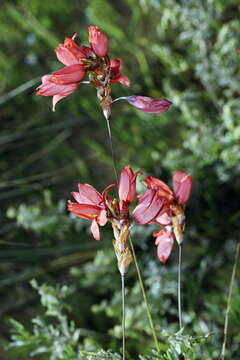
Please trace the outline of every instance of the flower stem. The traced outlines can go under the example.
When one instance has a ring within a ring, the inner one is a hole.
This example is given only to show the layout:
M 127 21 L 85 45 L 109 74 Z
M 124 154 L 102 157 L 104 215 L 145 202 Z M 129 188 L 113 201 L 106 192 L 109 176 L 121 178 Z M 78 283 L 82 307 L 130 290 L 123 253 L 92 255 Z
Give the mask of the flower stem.
M 109 140 L 111 152 L 113 167 L 116 180 L 117 184 L 118 182 L 118 176 L 116 168 L 116 164 L 114 151 L 113 146 L 112 135 L 110 123 L 109 119 L 106 119 L 108 132 L 109 138 Z
M 228 295 L 226 312 L 225 316 L 224 329 L 224 338 L 222 346 L 221 357 L 222 360 L 226 359 L 225 358 L 226 345 L 227 341 L 228 329 L 229 315 L 231 308 L 231 302 L 233 290 L 234 283 L 236 275 L 237 265 L 239 257 L 240 247 L 240 242 L 238 242 L 236 246 L 235 253 L 235 257 L 233 266 L 232 271 L 229 289 Z
M 181 296 L 181 270 L 182 252 L 182 246 L 183 245 L 179 244 L 178 268 L 178 309 L 179 325 L 180 331 L 182 328 L 182 313 Z
M 122 360 L 125 360 L 125 276 L 123 275 L 121 275 L 122 293 L 122 351 L 123 355 Z
M 154 326 L 149 304 L 144 286 L 141 273 L 136 256 L 136 255 L 131 237 L 131 235 L 130 234 L 129 239 L 131 249 L 137 272 L 138 278 L 142 293 L 144 301 L 146 308 L 147 313 L 149 322 L 154 340 L 157 351 L 160 352 L 160 349 L 159 344 L 157 338 L 156 331 Z

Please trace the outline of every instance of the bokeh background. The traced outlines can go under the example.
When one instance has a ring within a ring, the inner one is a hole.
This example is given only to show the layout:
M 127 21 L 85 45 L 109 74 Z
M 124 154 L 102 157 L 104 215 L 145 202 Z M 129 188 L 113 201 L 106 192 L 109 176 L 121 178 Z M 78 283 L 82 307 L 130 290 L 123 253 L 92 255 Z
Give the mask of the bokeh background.
M 156 176 L 171 184 L 171 173 L 178 169 L 193 173 L 193 192 L 187 208 L 187 228 L 184 246 L 183 271 L 183 299 L 185 332 L 193 336 L 209 336 L 204 344 L 196 346 L 192 359 L 219 359 L 223 335 L 224 314 L 236 243 L 239 239 L 240 142 L 240 55 L 235 54 L 240 45 L 239 35 L 240 27 L 239 17 L 240 5 L 239 0 L 118 0 L 59 0 L 55 1 L 27 0 L 4 0 L 0 6 L 0 111 L 1 123 L 0 146 L 1 153 L 0 164 L 1 175 L 0 186 L 1 211 L 0 289 L 1 293 L 0 359 L 30 359 L 30 351 L 38 359 L 71 359 L 55 351 L 65 343 L 75 344 L 72 335 L 50 333 L 50 324 L 60 330 L 63 320 L 45 315 L 37 291 L 29 283 L 34 278 L 40 284 L 47 284 L 57 288 L 41 288 L 43 305 L 60 295 L 71 308 L 67 321 L 73 320 L 80 331 L 78 345 L 88 349 L 111 348 L 117 352 L 121 344 L 121 305 L 119 277 L 112 248 L 110 228 L 102 230 L 102 242 L 94 241 L 89 231 L 89 223 L 68 214 L 66 210 L 66 203 L 78 182 L 89 183 L 101 190 L 114 179 L 106 125 L 93 87 L 83 84 L 77 92 L 59 103 L 54 114 L 51 110 L 51 98 L 34 95 L 41 76 L 63 67 L 56 59 L 54 49 L 66 37 L 78 32 L 80 41 L 87 43 L 87 25 L 98 25 L 110 38 L 110 56 L 124 58 L 124 72 L 132 81 L 132 87 L 128 89 L 120 84 L 113 85 L 113 96 L 143 95 L 169 98 L 174 104 L 168 113 L 159 115 L 141 113 L 124 102 L 114 103 L 111 122 L 118 169 L 130 163 L 134 170 L 143 169 L 145 174 Z M 162 349 L 168 344 L 163 329 L 173 334 L 178 328 L 176 291 L 177 259 L 177 246 L 166 266 L 157 260 L 154 240 L 151 236 L 154 227 L 133 228 L 134 242 L 143 273 Z M 134 267 L 132 266 L 127 279 L 127 326 L 128 350 L 134 356 L 147 353 L 154 347 Z M 240 323 L 240 303 L 239 280 L 234 286 L 227 353 L 229 359 L 239 359 Z M 26 329 L 25 340 L 13 341 L 11 349 L 5 350 L 10 341 L 11 317 L 24 324 Z M 31 320 L 40 314 L 44 321 L 45 337 L 30 336 L 33 326 Z

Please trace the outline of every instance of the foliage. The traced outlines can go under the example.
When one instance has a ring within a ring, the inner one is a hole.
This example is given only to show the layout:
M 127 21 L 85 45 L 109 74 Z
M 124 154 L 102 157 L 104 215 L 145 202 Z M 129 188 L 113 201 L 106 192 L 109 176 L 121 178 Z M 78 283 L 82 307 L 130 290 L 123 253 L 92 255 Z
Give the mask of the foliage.
M 239 0 L 196 0 L 123 0 L 116 2 L 108 0 L 93 0 L 48 2 L 37 0 L 5 1 L 0 6 L 0 102 L 1 130 L 0 141 L 2 156 L 0 161 L 1 179 L 1 250 L 0 279 L 2 324 L 0 330 L 0 358 L 11 360 L 16 358 L 17 348 L 6 354 L 3 347 L 9 340 L 8 316 L 15 317 L 16 336 L 31 340 L 22 350 L 26 355 L 39 349 L 38 342 L 51 352 L 51 342 L 58 331 L 66 341 L 64 350 L 71 359 L 77 348 L 85 358 L 119 356 L 114 352 L 119 352 L 121 314 L 119 280 L 114 257 L 111 250 L 111 234 L 104 229 L 101 245 L 92 240 L 86 223 L 67 214 L 64 205 L 78 182 L 90 183 L 100 190 L 114 179 L 105 123 L 93 88 L 82 85 L 77 93 L 59 103 L 55 113 L 51 112 L 50 99 L 33 95 L 41 75 L 54 71 L 59 66 L 53 50 L 63 38 L 77 32 L 84 41 L 87 24 L 96 24 L 109 35 L 111 56 L 124 58 L 124 72 L 131 78 L 133 85 L 130 90 L 116 84 L 113 90 L 113 97 L 136 94 L 170 98 L 174 104 L 170 112 L 160 116 L 153 116 L 138 112 L 123 102 L 115 102 L 111 121 L 116 157 L 120 168 L 128 163 L 135 169 L 141 168 L 148 174 L 159 176 L 168 182 L 173 171 L 180 168 L 193 174 L 194 190 L 187 212 L 187 231 L 184 248 L 183 275 L 184 332 L 179 345 L 193 347 L 194 339 L 212 334 L 204 344 L 195 344 L 193 359 L 219 359 L 223 329 L 223 317 L 234 250 L 239 234 L 239 153 L 240 127 L 239 123 L 240 59 L 235 50 L 239 49 Z M 156 257 L 151 233 L 156 227 L 149 229 L 133 228 L 133 238 L 144 276 L 158 334 L 164 353 L 170 349 L 161 329 L 166 329 L 173 335 L 178 329 L 176 311 L 176 252 L 166 266 L 161 266 Z M 130 355 L 136 358 L 140 352 L 143 359 L 154 359 L 159 354 L 150 355 L 153 344 L 133 265 L 127 280 L 127 338 Z M 73 309 L 70 321 L 66 316 L 66 307 L 59 310 L 63 317 L 43 315 L 44 323 L 34 323 L 33 328 L 40 332 L 37 336 L 30 330 L 29 317 L 38 319 L 38 300 L 27 282 L 34 277 L 51 285 L 39 288 L 52 292 L 51 284 L 57 283 L 59 292 L 67 283 L 73 292 L 68 301 Z M 226 356 L 234 360 L 239 358 L 239 285 L 235 283 Z M 92 328 L 103 337 L 98 338 L 88 333 L 82 342 L 74 342 L 74 331 Z M 92 349 L 91 354 L 84 341 L 90 342 Z M 68 336 L 63 330 L 65 325 L 68 330 Z M 49 356 L 43 353 L 35 356 Z

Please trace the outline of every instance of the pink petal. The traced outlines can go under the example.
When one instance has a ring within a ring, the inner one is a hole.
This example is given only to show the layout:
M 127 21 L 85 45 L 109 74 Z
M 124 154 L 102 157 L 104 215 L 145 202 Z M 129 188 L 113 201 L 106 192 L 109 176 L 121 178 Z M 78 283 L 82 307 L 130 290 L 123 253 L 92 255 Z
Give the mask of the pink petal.
M 161 235 L 160 237 L 156 239 L 157 247 L 157 255 L 160 261 L 165 264 L 167 260 L 171 253 L 174 242 L 174 240 L 172 235 L 173 234 L 165 232 L 167 233 L 165 235 Z
M 147 113 L 157 113 L 166 112 L 169 108 L 172 103 L 172 102 L 166 99 L 152 98 L 144 96 L 136 96 L 135 95 L 127 97 L 127 101 L 132 105 L 137 108 L 137 109 Z
M 79 193 L 78 198 L 79 199 L 75 198 L 77 201 L 81 203 L 85 203 L 95 205 L 100 205 L 103 201 L 102 195 L 92 186 L 88 184 L 78 184 Z
M 123 63 L 123 60 L 120 58 L 113 58 L 115 59 L 110 59 L 110 70 L 112 75 L 116 75 L 121 71 Z
M 98 225 L 96 220 L 93 220 L 91 226 L 91 230 L 92 234 L 95 239 L 96 240 L 100 240 L 100 233 Z
M 120 200 L 122 200 L 127 201 L 129 192 L 130 190 L 130 180 L 132 173 L 131 174 L 132 170 L 128 167 L 126 167 L 122 169 L 120 178 L 118 192 Z
M 97 221 L 100 226 L 104 226 L 108 221 L 107 214 L 106 210 L 101 210 L 100 214 L 97 219 Z
M 92 220 L 100 214 L 102 210 L 99 206 L 97 206 L 85 204 L 71 203 L 72 202 L 68 203 L 68 210 L 78 216 L 88 219 Z
M 129 78 L 125 75 L 121 74 L 117 74 L 116 76 L 111 79 L 110 78 L 110 83 L 114 83 L 118 82 L 124 85 L 129 87 L 131 86 L 131 82 Z
M 90 26 L 88 27 L 89 33 L 89 43 L 90 43 L 93 50 L 97 56 L 102 57 L 106 56 L 108 52 L 108 38 L 101 32 L 97 26 Z
M 175 194 L 175 196 L 179 204 L 184 204 L 188 201 L 192 188 L 192 175 L 190 174 L 188 174 L 183 171 L 179 170 L 180 171 L 176 171 L 173 176 L 173 187 Z
M 54 72 L 50 80 L 56 84 L 66 85 L 67 84 L 80 82 L 83 78 L 85 75 L 85 71 L 83 65 L 77 64 L 73 65 L 67 66 L 66 67 L 58 71 Z
M 159 199 L 155 191 L 150 189 L 149 189 L 145 192 L 145 196 L 141 198 L 139 198 L 139 203 L 136 207 L 133 212 L 133 216 L 136 221 L 140 224 L 145 225 L 151 222 L 155 219 L 157 215 L 160 215 L 162 208 L 164 204 L 164 199 Z
M 63 63 L 64 65 L 68 66 L 76 64 L 80 61 L 76 59 L 75 55 L 66 48 L 59 45 L 59 46 L 56 50 L 55 48 L 56 55 L 59 61 Z

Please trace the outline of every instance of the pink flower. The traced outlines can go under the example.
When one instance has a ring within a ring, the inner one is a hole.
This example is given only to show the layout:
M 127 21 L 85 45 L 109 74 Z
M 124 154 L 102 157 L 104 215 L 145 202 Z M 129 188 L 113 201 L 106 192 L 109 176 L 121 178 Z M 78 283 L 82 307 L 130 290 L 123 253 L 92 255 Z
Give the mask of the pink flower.
M 155 245 L 157 245 L 157 255 L 160 261 L 165 264 L 167 260 L 171 253 L 174 242 L 174 235 L 171 227 L 169 226 L 166 227 L 159 231 L 154 232 L 152 235 L 156 237 Z
M 160 198 L 155 190 L 151 189 L 147 189 L 146 192 L 138 196 L 138 204 L 134 210 L 133 212 L 133 216 L 136 222 L 142 225 L 146 225 L 152 223 L 164 210 L 165 201 L 164 197 L 160 196 Z
M 37 95 L 48 96 L 53 96 L 53 111 L 55 111 L 55 107 L 58 101 L 59 101 L 63 98 L 71 94 L 76 91 L 78 87 L 78 83 L 72 83 L 64 85 L 62 84 L 57 84 L 51 81 L 52 75 L 46 75 L 42 77 L 42 83 L 37 89 Z
M 89 35 L 89 42 L 94 52 L 97 56 L 102 57 L 106 56 L 108 52 L 108 38 L 101 32 L 97 26 L 90 26 L 88 27 Z
M 74 198 L 78 203 L 68 202 L 68 210 L 78 216 L 90 220 L 92 220 L 91 231 L 93 235 L 96 240 L 100 240 L 100 234 L 98 225 L 103 226 L 108 222 L 107 213 L 107 209 L 102 195 L 89 184 L 79 184 L 78 187 L 79 191 L 71 193 Z
M 144 96 L 137 96 L 133 95 L 126 98 L 126 100 L 133 106 L 137 108 L 137 109 L 147 113 L 159 113 L 168 111 L 169 108 L 172 103 L 172 102 L 166 99 L 152 98 Z
M 174 173 L 173 178 L 173 187 L 176 201 L 180 204 L 184 204 L 188 201 L 192 188 L 192 176 L 191 174 L 187 174 L 183 171 L 179 170 Z
M 123 65 L 123 60 L 119 58 L 115 58 L 117 59 L 110 59 L 110 83 L 114 83 L 118 82 L 129 87 L 131 86 L 131 82 L 127 76 L 120 73 L 121 70 Z
M 136 198 L 136 181 L 137 175 L 142 173 L 142 171 L 141 170 L 134 173 L 132 169 L 128 166 L 126 166 L 122 169 L 120 178 L 118 191 L 119 195 L 119 199 L 128 203 L 129 203 L 133 202 Z
M 74 41 L 75 37 L 76 38 L 77 34 L 76 33 L 71 37 L 73 38 L 69 38 L 65 37 L 64 44 L 59 44 L 57 48 L 55 50 L 58 60 L 64 64 L 64 65 L 68 66 L 76 64 L 82 64 L 81 59 L 86 57 L 86 54 L 83 48 L 82 50 Z
M 85 74 L 85 70 L 81 64 L 75 64 L 67 66 L 60 70 L 55 72 L 51 75 L 46 75 L 42 77 L 42 83 L 37 89 L 37 95 L 48 96 L 53 96 L 53 111 L 55 111 L 55 107 L 57 102 L 63 98 L 71 94 L 77 90 L 79 83 L 83 78 Z

